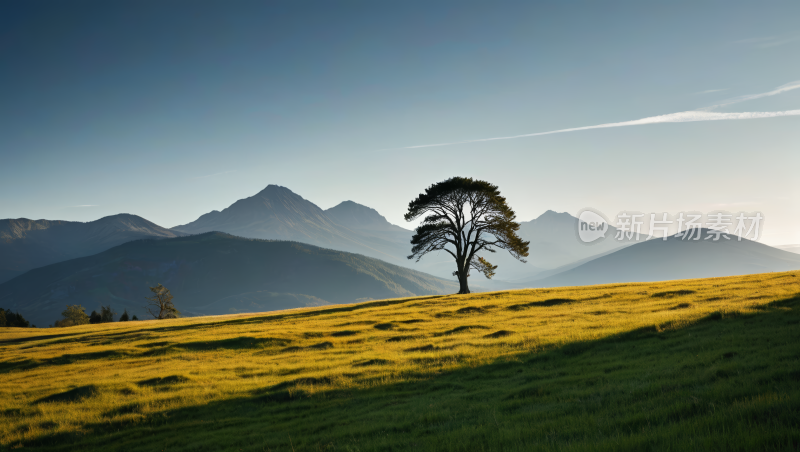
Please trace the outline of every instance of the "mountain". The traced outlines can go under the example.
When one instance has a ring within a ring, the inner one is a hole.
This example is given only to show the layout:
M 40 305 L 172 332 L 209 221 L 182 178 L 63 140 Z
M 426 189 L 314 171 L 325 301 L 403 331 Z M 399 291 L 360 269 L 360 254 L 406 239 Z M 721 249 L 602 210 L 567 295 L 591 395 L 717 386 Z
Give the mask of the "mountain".
M 351 201 L 345 201 L 323 212 L 336 223 L 352 230 L 375 233 L 391 233 L 410 238 L 413 234 L 413 231 L 395 225 L 390 223 L 374 209 Z
M 144 297 L 150 294 L 148 287 L 161 283 L 171 290 L 176 306 L 186 315 L 255 312 L 376 299 L 457 292 L 457 283 L 363 256 L 295 242 L 247 239 L 218 232 L 212 232 L 193 236 L 158 240 L 139 240 L 123 244 L 98 254 L 37 268 L 0 285 L 0 306 L 19 312 L 33 323 L 42 326 L 57 320 L 67 304 L 80 304 L 89 312 L 109 303 L 119 313 L 126 309 L 144 319 Z
M 612 239 L 618 230 L 614 227 L 609 225 L 609 229 L 606 235 L 607 239 L 587 244 L 581 242 L 576 235 L 579 219 L 565 212 L 559 213 L 549 210 L 536 219 L 526 222 L 521 222 L 518 234 L 525 240 L 530 240 L 530 255 L 527 260 L 534 266 L 546 269 L 552 269 L 579 261 L 630 245 L 633 241 L 619 241 Z M 644 237 L 640 236 L 643 242 Z
M 92 255 L 129 241 L 145 238 L 173 238 L 184 234 L 168 230 L 138 216 L 126 214 L 121 214 L 102 218 L 91 222 L 77 222 L 21 219 L 10 219 L 0 220 L 0 284 L 31 269 L 74 258 Z
M 800 269 L 800 255 L 768 246 L 757 242 L 744 239 L 740 241 L 736 239 L 704 240 L 709 230 L 701 229 L 701 241 L 683 240 L 673 235 L 666 240 L 657 239 L 635 244 L 587 262 L 575 268 L 541 279 L 534 278 L 528 281 L 529 287 L 575 286 L 627 282 L 643 282 L 739 275 L 793 270 Z
M 800 244 L 796 244 L 794 245 L 789 245 L 777 246 L 776 248 L 786 251 L 800 254 Z
M 239 200 L 222 211 L 214 211 L 203 215 L 193 222 L 172 228 L 173 231 L 191 234 L 219 231 L 242 237 L 273 240 L 297 241 L 322 247 L 362 254 L 397 264 L 404 264 L 401 253 L 394 241 L 388 241 L 376 235 L 359 233 L 335 222 L 321 208 L 284 187 L 270 185 L 254 196 Z
M 391 224 L 375 210 L 351 201 L 345 201 L 325 211 L 285 187 L 270 185 L 256 195 L 237 201 L 223 211 L 213 211 L 202 216 L 193 222 L 172 228 L 173 231 L 191 234 L 218 231 L 249 238 L 297 241 L 327 248 L 361 254 L 452 280 L 454 264 L 450 255 L 444 252 L 426 256 L 419 262 L 409 261 L 407 257 L 411 250 L 410 241 L 413 231 Z M 604 253 L 629 244 L 610 240 L 588 245 L 578 241 L 576 234 L 578 219 L 568 214 L 547 211 L 537 219 L 521 223 L 519 234 L 523 239 L 531 241 L 530 256 L 526 264 L 521 263 L 502 250 L 485 256 L 490 262 L 500 266 L 494 281 L 481 279 L 479 284 L 498 290 L 506 287 L 508 281 L 529 278 L 544 271 Z M 612 226 L 608 234 L 614 234 L 616 230 Z

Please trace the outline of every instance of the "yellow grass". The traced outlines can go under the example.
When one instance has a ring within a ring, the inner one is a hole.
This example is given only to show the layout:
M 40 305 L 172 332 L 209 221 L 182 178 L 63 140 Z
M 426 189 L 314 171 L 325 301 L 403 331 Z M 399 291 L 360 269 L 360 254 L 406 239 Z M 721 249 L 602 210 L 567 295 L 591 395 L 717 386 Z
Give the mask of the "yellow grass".
M 433 296 L 267 313 L 93 325 L 65 328 L 0 330 L 0 414 L 0 444 L 12 447 L 46 435 L 85 431 L 86 426 L 121 421 L 137 422 L 176 409 L 277 390 L 310 395 L 337 389 L 359 390 L 435 376 L 453 370 L 479 366 L 580 341 L 591 341 L 646 327 L 661 331 L 683 327 L 712 313 L 751 312 L 772 301 L 788 298 L 798 294 L 800 271 L 724 278 L 566 288 L 538 289 L 445 296 Z M 77 397 L 67 404 L 49 397 L 94 384 L 85 398 Z M 148 380 L 171 377 L 162 382 Z M 492 337 L 499 330 L 507 333 Z

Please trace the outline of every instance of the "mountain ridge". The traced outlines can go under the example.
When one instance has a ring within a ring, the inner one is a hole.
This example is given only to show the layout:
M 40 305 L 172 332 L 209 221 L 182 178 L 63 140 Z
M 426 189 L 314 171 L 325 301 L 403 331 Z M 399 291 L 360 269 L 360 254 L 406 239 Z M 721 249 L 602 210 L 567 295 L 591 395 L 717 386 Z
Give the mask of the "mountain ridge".
M 116 214 L 88 222 L 74 222 L 59 220 L 32 220 L 24 218 L 0 220 L 0 283 L 4 282 L 35 268 L 70 259 L 91 255 L 128 241 L 144 238 L 173 238 L 184 234 L 168 230 L 136 215 L 128 214 Z
M 533 278 L 526 281 L 529 287 L 577 286 L 601 284 L 659 281 L 741 275 L 774 271 L 787 271 L 800 269 L 800 255 L 796 254 L 743 238 L 740 242 L 735 237 L 728 240 L 684 240 L 673 234 L 665 239 L 652 239 L 629 246 L 590 260 L 578 266 L 542 279 Z M 701 236 L 708 236 L 709 229 L 700 229 Z
M 179 310 L 188 315 L 226 313 L 232 308 L 240 312 L 258 312 L 266 310 L 350 302 L 436 293 L 441 294 L 457 291 L 456 283 L 361 255 L 322 248 L 298 242 L 243 238 L 220 232 L 209 233 L 166 239 L 144 239 L 125 243 L 95 255 L 65 261 L 34 269 L 0 285 L 0 306 L 17 310 L 34 323 L 41 325 L 53 322 L 68 304 L 81 304 L 89 311 L 110 303 L 119 312 L 123 309 L 144 319 L 144 296 L 149 294 L 149 287 L 162 283 L 172 291 Z M 214 304 L 229 297 L 239 298 L 224 305 Z

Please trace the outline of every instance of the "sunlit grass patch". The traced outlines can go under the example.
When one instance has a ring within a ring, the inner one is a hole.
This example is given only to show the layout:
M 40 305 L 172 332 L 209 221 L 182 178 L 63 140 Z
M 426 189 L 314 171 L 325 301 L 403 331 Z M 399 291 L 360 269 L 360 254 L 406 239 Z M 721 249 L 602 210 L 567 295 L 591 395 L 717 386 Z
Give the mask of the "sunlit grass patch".
M 799 272 L 726 278 L 515 291 L 400 299 L 268 313 L 93 325 L 45 330 L 14 329 L 0 332 L 0 445 L 7 448 L 19 446 L 60 449 L 177 450 L 290 450 L 289 434 L 296 450 L 366 450 L 411 449 L 488 450 L 662 448 L 702 449 L 718 440 L 734 449 L 767 449 L 800 444 L 792 429 L 800 425 L 797 383 L 800 379 L 797 303 Z M 757 442 L 743 440 L 735 430 L 760 438 Z

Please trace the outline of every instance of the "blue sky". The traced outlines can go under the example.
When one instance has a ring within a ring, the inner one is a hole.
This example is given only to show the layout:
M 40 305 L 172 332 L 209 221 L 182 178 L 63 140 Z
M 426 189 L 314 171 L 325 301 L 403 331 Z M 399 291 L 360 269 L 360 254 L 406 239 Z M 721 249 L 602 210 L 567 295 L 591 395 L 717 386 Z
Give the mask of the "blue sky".
M 325 209 L 347 199 L 371 206 L 398 225 L 409 201 L 428 185 L 454 175 L 477 177 L 498 184 L 521 220 L 531 220 L 546 210 L 575 212 L 591 206 L 611 216 L 622 210 L 675 213 L 692 210 L 762 211 L 766 219 L 763 241 L 774 245 L 800 243 L 800 116 L 659 123 L 584 130 L 495 141 L 471 141 L 623 122 L 692 111 L 707 115 L 741 112 L 789 112 L 800 109 L 800 89 L 791 89 L 800 79 L 800 2 L 474 2 L 464 1 L 220 2 L 147 0 L 122 2 L 5 1 L 0 8 L 0 216 L 88 221 L 122 212 L 137 214 L 166 227 L 190 222 L 207 211 L 221 209 L 272 184 L 284 185 Z M 416 148 L 412 146 L 455 142 L 460 144 Z

